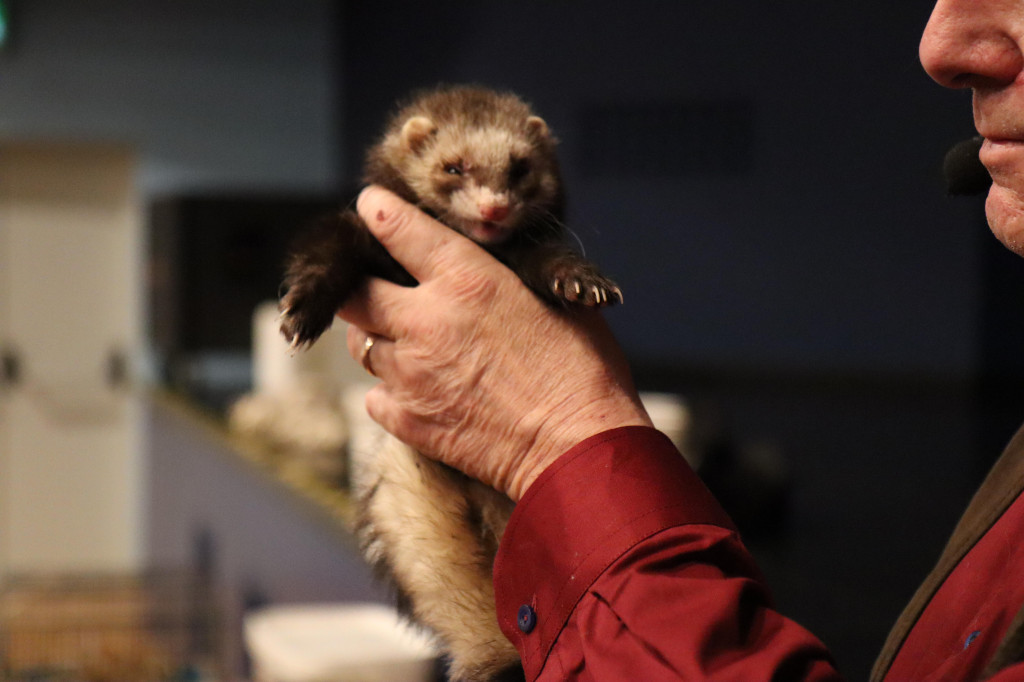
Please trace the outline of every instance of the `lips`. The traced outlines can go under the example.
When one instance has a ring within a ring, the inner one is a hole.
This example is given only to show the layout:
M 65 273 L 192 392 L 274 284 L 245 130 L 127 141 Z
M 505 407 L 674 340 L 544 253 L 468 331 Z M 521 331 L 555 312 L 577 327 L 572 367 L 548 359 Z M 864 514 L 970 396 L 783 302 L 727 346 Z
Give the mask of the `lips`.
M 976 129 L 985 139 L 979 154 L 981 160 L 992 173 L 1006 164 L 1012 165 L 1016 171 L 1024 170 L 1018 158 L 1022 153 L 1024 142 L 1024 123 L 1020 119 L 1020 105 L 1024 105 L 1024 101 L 1018 102 L 1016 98 L 1008 100 L 1005 94 L 980 92 L 976 90 L 974 94 L 974 117 Z
M 994 162 L 998 159 L 999 155 L 1003 153 L 1006 148 L 1006 140 L 999 138 L 985 137 L 979 152 L 979 157 L 987 167 L 990 161 Z
M 1017 139 L 986 136 L 979 153 L 980 160 L 992 174 L 1024 171 L 1024 141 Z
M 996 151 L 1023 144 L 1021 140 L 1011 138 L 995 137 L 986 137 L 983 146 L 983 150 L 987 147 L 992 151 Z

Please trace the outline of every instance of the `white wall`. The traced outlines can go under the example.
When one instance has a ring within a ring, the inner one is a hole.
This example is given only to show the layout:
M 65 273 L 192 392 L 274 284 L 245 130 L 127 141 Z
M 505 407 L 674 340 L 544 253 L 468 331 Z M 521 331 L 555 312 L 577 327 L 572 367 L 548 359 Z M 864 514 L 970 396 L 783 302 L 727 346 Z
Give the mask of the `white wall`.
M 134 157 L 126 149 L 102 145 L 55 145 L 1 144 L 0 157 L 0 344 L 18 355 L 19 378 L 0 393 L 0 572 L 127 569 L 143 566 L 143 461 L 138 398 L 109 372 L 115 354 L 130 364 L 140 348 L 139 295 L 142 279 L 137 260 L 142 220 L 133 179 Z
M 145 195 L 187 189 L 257 187 L 320 189 L 334 185 L 337 153 L 334 108 L 334 13 L 328 0 L 273 2 L 266 0 L 29 0 L 16 4 L 12 49 L 0 55 L 0 138 L 87 138 L 135 144 L 140 156 L 140 184 Z
M 336 183 L 335 48 L 335 10 L 328 0 L 89 0 L 24 0 L 15 4 L 12 45 L 0 54 L 0 139 L 4 144 L 38 140 L 110 142 L 130 151 L 137 161 L 135 179 L 143 202 L 152 195 L 197 190 L 327 190 Z M 30 531 L 37 527 L 20 523 L 19 513 L 34 523 L 45 521 L 39 510 L 53 509 L 53 498 L 36 504 L 8 497 L 9 513 L 0 513 L 0 525 L 17 522 Z M 132 329 L 140 326 L 140 278 L 125 301 L 104 300 L 101 313 L 132 315 Z M 104 484 L 132 496 L 141 474 L 130 467 L 113 466 L 114 474 L 134 477 L 126 488 L 112 479 L 84 486 L 81 496 L 104 495 Z M 5 537 L 0 548 L 0 566 L 17 558 L 24 568 L 34 563 L 37 555 L 22 557 L 12 537 Z M 21 341 L 20 332 L 12 327 L 14 304 L 0 311 L 0 342 Z M 0 300 L 17 294 L 21 308 L 32 308 L 34 301 L 13 290 L 9 278 L 0 277 Z M 85 436 L 52 445 L 57 457 L 74 457 Z M 60 533 L 50 533 L 41 547 L 70 554 L 72 547 L 59 547 Z M 11 461 L 0 461 L 4 483 L 13 485 L 17 472 Z M 141 271 L 142 239 L 133 239 L 133 267 Z M 134 337 L 124 346 L 134 365 L 139 345 Z M 13 441 L 0 437 L 0 456 L 13 452 Z M 40 558 L 55 566 L 72 566 L 63 556 Z M 129 524 L 144 524 L 142 509 L 138 507 Z M 40 264 L 23 258 L 18 263 L 29 272 Z M 61 282 L 82 288 L 73 276 Z M 7 414 L 21 403 L 12 396 Z M 138 457 L 138 447 L 129 446 L 129 457 Z M 26 360 L 26 366 L 37 367 L 34 356 Z M 130 502 L 139 507 L 145 502 L 132 498 Z M 127 543 L 137 550 L 137 537 Z M 23 489 L 29 497 L 35 485 Z M 120 563 L 135 563 L 136 556 Z

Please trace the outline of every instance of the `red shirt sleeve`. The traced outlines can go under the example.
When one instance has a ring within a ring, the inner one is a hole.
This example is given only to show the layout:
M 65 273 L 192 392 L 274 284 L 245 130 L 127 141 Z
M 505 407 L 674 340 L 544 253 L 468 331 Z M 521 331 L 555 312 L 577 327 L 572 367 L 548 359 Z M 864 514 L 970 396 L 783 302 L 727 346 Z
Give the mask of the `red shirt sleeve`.
M 628 426 L 591 437 L 563 456 L 534 482 L 517 506 L 507 528 L 496 560 L 494 578 L 499 625 L 521 655 L 528 680 L 826 680 L 839 679 L 826 648 L 806 630 L 776 612 L 751 557 L 740 541 L 730 520 L 668 439 L 651 428 Z

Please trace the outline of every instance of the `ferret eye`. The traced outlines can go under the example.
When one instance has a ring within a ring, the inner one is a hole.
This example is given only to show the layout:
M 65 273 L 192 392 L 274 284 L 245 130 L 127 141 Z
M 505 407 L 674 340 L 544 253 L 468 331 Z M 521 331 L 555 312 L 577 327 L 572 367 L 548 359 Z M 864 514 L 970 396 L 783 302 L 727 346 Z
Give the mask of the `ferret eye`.
M 512 159 L 509 170 L 509 178 L 512 183 L 522 180 L 530 171 L 530 164 L 529 160 L 524 158 L 525 159 Z
M 463 169 L 461 163 L 446 163 L 443 168 L 446 173 L 450 175 L 459 176 L 463 174 Z

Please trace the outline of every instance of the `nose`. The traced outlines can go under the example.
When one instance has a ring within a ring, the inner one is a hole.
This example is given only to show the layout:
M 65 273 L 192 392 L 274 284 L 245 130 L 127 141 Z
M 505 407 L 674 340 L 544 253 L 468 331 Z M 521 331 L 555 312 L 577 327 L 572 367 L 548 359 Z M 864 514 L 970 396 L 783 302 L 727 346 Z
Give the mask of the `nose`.
M 1020 48 L 1007 31 L 1006 22 L 1013 18 L 1007 10 L 992 6 L 1000 3 L 988 3 L 975 0 L 938 0 L 923 34 L 919 49 L 920 60 L 927 73 L 938 83 L 949 88 L 973 88 L 996 87 L 1010 83 L 1020 74 L 1023 65 Z
M 490 222 L 497 222 L 502 220 L 508 216 L 509 212 L 509 208 L 507 204 L 487 204 L 480 206 L 481 219 Z

